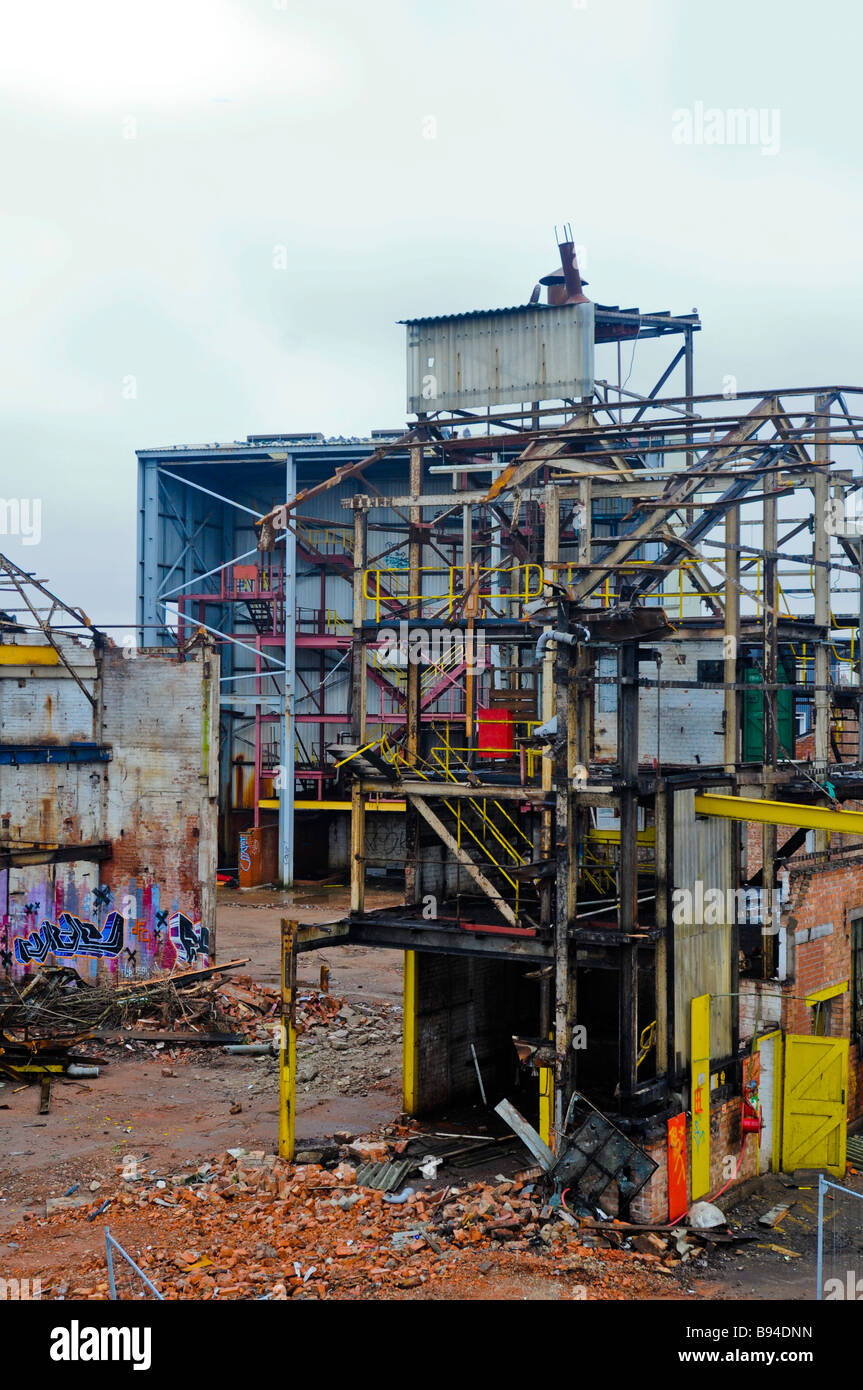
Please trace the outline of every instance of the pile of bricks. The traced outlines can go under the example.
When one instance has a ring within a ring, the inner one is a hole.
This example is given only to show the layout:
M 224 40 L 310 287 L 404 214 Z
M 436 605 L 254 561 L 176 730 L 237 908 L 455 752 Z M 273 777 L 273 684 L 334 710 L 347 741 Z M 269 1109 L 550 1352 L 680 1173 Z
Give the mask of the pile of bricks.
M 247 976 L 236 976 L 230 982 L 215 986 L 222 1017 L 251 1039 L 265 1041 L 272 1035 L 273 1021 L 280 1017 L 281 1003 L 278 991 L 264 985 Z M 296 1027 L 299 1035 L 317 1024 L 329 1024 L 344 1007 L 344 1000 L 318 990 L 307 990 L 301 994 L 296 1012 Z
M 561 1281 L 561 1296 L 588 1298 L 625 1298 L 667 1292 L 671 1271 L 652 1250 L 597 1249 L 594 1236 L 580 1234 L 577 1222 L 560 1206 L 552 1207 L 531 1173 L 509 1180 L 386 1195 L 356 1185 L 358 1161 L 344 1158 L 332 1171 L 318 1165 L 289 1165 L 272 1155 L 236 1149 L 211 1163 L 147 1186 L 120 1183 L 104 1219 L 167 1299 L 233 1299 L 461 1297 L 460 1289 L 491 1273 L 534 1274 Z M 42 1294 L 49 1297 L 101 1298 L 106 1296 L 104 1256 L 95 1254 L 82 1260 L 72 1278 Z M 92 1213 L 83 1207 L 42 1218 L 28 1218 L 14 1237 L 26 1251 L 28 1235 L 57 1235 L 48 1226 L 84 1224 Z M 361 1144 L 357 1152 L 365 1156 L 370 1146 Z

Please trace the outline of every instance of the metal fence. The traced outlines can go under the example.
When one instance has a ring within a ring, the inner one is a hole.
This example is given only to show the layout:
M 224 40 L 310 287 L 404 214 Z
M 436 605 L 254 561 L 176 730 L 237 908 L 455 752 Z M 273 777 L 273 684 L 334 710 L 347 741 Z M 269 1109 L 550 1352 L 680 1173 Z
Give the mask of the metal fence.
M 105 1232 L 106 1256 L 111 1300 L 164 1301 L 163 1296 L 126 1251 L 111 1235 L 107 1226 Z
M 817 1300 L 863 1300 L 863 1195 L 819 1176 L 818 1193 Z

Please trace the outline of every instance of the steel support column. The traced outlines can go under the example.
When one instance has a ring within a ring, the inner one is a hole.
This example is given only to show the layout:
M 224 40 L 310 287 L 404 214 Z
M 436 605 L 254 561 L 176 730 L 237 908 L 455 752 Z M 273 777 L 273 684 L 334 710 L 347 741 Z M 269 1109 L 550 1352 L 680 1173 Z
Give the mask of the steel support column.
M 637 792 L 639 727 L 638 674 L 639 651 L 637 642 L 628 641 L 621 644 L 618 656 L 618 693 L 617 760 L 623 788 L 620 793 L 619 928 L 621 935 L 630 936 L 638 930 L 637 884 L 638 872 L 638 797 Z M 626 1107 L 628 1094 L 635 1089 L 639 1034 L 638 1027 L 638 945 L 634 940 L 621 945 L 619 984 L 619 1081 L 622 1105 Z
M 279 808 L 280 878 L 283 887 L 289 887 L 293 882 L 294 875 L 295 817 L 295 719 L 296 671 L 295 629 L 296 617 L 296 531 L 290 528 L 285 532 L 284 583 L 285 590 L 284 613 L 285 638 L 284 653 L 285 658 Z M 286 456 L 286 495 L 291 498 L 296 490 L 296 468 L 293 455 Z
M 762 666 L 764 685 L 762 704 L 762 796 L 769 801 L 774 788 L 778 756 L 778 694 L 776 687 L 778 667 L 777 622 L 778 613 L 777 504 L 775 493 L 777 475 L 768 472 L 765 476 L 765 488 L 763 498 L 763 549 L 764 555 L 762 609 L 763 617 L 762 640 Z M 763 882 L 771 894 L 775 884 L 777 831 L 774 824 L 763 822 L 761 835 Z M 775 969 L 775 939 L 772 917 L 768 922 L 762 922 L 762 972 L 765 979 L 772 979 Z
M 829 756 L 829 729 L 830 703 L 829 699 L 830 577 L 828 566 L 830 551 L 830 537 L 827 524 L 829 493 L 829 480 L 827 468 L 829 460 L 829 396 L 819 394 L 816 398 L 815 461 L 817 465 L 813 482 L 814 510 L 813 558 L 814 616 L 815 624 L 823 629 L 815 643 L 814 698 L 815 721 L 814 738 L 814 766 L 816 775 L 826 775 Z M 826 841 L 820 835 L 816 840 L 816 849 L 826 849 Z

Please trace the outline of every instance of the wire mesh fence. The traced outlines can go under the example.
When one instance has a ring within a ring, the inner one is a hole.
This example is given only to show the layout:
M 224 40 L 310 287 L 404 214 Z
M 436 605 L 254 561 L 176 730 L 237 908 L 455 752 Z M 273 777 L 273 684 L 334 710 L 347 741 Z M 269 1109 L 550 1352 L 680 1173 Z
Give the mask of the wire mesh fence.
M 163 1296 L 127 1252 L 111 1235 L 107 1226 L 105 1230 L 106 1254 L 110 1295 L 111 1300 L 155 1301 L 164 1301 Z
M 863 1195 L 819 1176 L 818 1202 L 817 1286 L 815 1299 L 828 1301 L 845 1300 L 863 1300 Z

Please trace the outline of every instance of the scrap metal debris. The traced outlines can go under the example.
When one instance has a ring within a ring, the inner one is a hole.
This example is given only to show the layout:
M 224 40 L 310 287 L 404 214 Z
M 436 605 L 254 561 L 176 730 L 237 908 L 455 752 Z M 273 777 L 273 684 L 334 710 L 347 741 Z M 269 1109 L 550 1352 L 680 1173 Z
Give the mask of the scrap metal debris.
M 564 1140 L 561 1152 L 557 1158 L 538 1133 L 507 1100 L 501 1101 L 494 1109 L 516 1133 L 559 1190 L 574 1188 L 590 1207 L 597 1208 L 602 1193 L 614 1181 L 622 1198 L 630 1199 L 638 1193 L 659 1166 L 638 1146 L 583 1096 L 573 1093 L 564 1124 Z M 574 1116 L 578 1116 L 578 1128 L 570 1132 Z
M 410 1170 L 414 1165 L 412 1159 L 376 1162 L 364 1164 L 356 1170 L 353 1179 L 358 1186 L 374 1189 L 386 1193 L 397 1191 Z
M 765 1213 L 758 1217 L 758 1225 L 764 1227 L 771 1228 L 775 1227 L 778 1223 L 796 1203 L 791 1202 L 777 1204 Z

